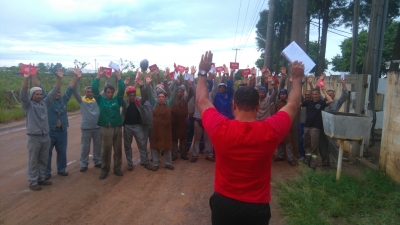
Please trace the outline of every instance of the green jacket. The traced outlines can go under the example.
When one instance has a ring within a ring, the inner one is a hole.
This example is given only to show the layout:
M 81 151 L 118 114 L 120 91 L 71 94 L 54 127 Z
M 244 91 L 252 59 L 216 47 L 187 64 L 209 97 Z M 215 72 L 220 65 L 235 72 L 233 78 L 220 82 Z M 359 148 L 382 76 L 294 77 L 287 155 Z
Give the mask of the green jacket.
M 118 81 L 118 91 L 116 96 L 109 100 L 104 96 L 100 95 L 99 89 L 100 83 L 100 79 L 94 79 L 92 83 L 92 91 L 95 99 L 99 107 L 100 113 L 99 118 L 97 124 L 102 127 L 115 127 L 122 126 L 123 122 L 120 112 L 121 105 L 122 107 L 125 88 L 124 81 L 123 83 L 122 79 Z

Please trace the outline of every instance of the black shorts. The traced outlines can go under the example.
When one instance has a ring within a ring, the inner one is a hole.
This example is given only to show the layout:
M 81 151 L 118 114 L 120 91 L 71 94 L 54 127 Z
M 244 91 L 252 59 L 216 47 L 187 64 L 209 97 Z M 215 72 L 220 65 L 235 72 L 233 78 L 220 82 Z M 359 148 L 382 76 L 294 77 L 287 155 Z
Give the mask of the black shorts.
M 268 224 L 271 217 L 270 207 L 269 203 L 263 204 L 242 202 L 229 198 L 223 196 L 215 192 L 211 197 L 209 202 L 212 214 L 211 217 L 213 225 L 227 225 L 242 224 L 261 225 Z

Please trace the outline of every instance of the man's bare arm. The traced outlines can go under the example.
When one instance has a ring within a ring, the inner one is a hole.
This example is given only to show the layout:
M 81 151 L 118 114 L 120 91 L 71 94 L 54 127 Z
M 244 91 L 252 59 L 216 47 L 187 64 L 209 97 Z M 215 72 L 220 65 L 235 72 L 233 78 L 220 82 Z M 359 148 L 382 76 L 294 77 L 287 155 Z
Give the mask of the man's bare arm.
M 299 110 L 301 97 L 301 91 L 302 81 L 304 74 L 304 66 L 301 62 L 295 61 L 292 65 L 292 77 L 293 81 L 291 90 L 288 97 L 288 103 L 279 111 L 283 111 L 287 113 L 290 116 L 292 123 L 294 119 Z
M 212 103 L 209 101 L 208 94 L 206 76 L 199 76 L 196 91 L 196 103 L 198 107 L 200 114 L 201 116 L 207 108 L 209 108 L 213 107 Z M 199 64 L 199 71 L 209 71 L 211 67 L 213 55 L 211 51 L 207 51 L 204 56 L 202 54 L 201 60 Z

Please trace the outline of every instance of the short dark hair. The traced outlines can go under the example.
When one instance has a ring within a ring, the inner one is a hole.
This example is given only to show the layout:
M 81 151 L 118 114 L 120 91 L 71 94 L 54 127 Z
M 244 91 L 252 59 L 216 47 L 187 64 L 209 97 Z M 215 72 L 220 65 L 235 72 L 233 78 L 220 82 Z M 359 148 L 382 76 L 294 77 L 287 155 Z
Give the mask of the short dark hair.
M 320 89 L 316 88 L 312 89 L 311 93 L 315 91 L 317 91 L 319 95 L 320 93 Z
M 254 87 L 249 86 L 245 86 L 236 90 L 234 97 L 234 101 L 237 106 L 239 110 L 246 111 L 252 111 L 256 109 L 256 108 L 259 103 L 259 95 L 257 91 Z
M 108 84 L 104 87 L 104 93 L 108 92 L 107 91 L 107 89 L 109 89 L 114 92 L 115 92 L 115 89 L 112 85 Z

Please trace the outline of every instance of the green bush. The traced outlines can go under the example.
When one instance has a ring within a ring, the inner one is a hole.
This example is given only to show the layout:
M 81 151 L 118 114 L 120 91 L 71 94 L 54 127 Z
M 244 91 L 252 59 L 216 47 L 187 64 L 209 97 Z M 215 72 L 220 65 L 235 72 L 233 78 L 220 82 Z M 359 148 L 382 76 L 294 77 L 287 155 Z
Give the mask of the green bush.
M 342 173 L 340 181 L 335 180 L 335 171 L 325 172 L 318 171 L 316 172 L 303 168 L 301 176 L 296 179 L 278 183 L 278 203 L 281 209 L 282 214 L 285 218 L 288 224 L 372 224 L 399 224 L 400 218 L 400 185 L 397 184 L 381 171 L 365 170 L 363 175 L 357 177 Z
M 17 107 L 13 109 L 1 109 L 0 107 L 0 123 L 5 123 L 10 122 L 12 121 L 21 119 L 25 117 L 25 115 L 22 108 L 21 107 Z
M 76 111 L 80 109 L 80 106 L 76 99 L 72 98 L 68 101 L 67 106 L 68 112 L 72 112 Z

